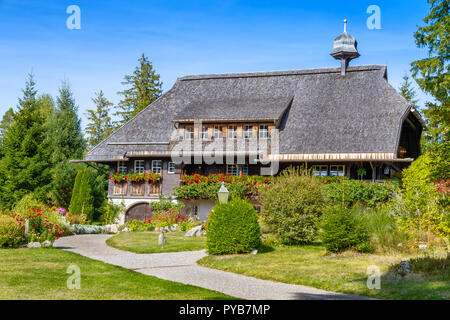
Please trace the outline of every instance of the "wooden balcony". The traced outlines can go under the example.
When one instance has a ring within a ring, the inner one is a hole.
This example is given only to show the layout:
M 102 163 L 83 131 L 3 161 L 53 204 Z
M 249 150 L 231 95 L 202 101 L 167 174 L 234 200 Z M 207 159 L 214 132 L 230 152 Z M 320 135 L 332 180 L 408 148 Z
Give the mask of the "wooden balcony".
M 114 182 L 113 192 L 113 196 L 122 196 L 127 197 L 125 196 L 138 197 L 152 197 L 160 195 L 162 190 L 162 182 L 155 183 L 141 182 L 124 182 L 118 183 Z

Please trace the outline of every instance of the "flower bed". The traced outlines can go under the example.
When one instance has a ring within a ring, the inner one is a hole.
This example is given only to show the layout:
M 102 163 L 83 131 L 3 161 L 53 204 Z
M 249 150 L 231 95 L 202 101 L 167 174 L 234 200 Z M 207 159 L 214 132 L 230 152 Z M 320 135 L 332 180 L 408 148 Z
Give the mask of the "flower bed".
M 124 174 L 116 172 L 117 173 L 112 173 L 109 178 L 109 180 L 111 180 L 117 183 L 126 182 L 142 182 L 146 181 L 150 183 L 155 183 L 159 182 L 162 178 L 162 174 L 154 173 L 150 171 L 151 172 L 139 173 L 132 173 L 134 172 Z

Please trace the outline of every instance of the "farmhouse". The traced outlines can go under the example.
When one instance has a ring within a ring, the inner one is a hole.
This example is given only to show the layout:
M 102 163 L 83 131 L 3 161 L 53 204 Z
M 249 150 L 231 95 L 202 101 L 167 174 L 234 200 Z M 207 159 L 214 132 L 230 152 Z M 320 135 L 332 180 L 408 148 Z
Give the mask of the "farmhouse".
M 341 67 L 335 68 L 224 74 L 195 75 L 180 77 L 169 91 L 87 153 L 82 162 L 95 162 L 109 165 L 111 173 L 120 172 L 151 173 L 160 174 L 160 178 L 152 177 L 146 181 L 132 182 L 109 181 L 109 197 L 117 202 L 124 201 L 127 208 L 124 220 L 144 218 L 148 213 L 148 202 L 157 200 L 161 194 L 171 194 L 172 188 L 180 183 L 180 175 L 196 173 L 207 175 L 211 173 L 274 175 L 287 166 L 305 164 L 312 169 L 315 175 L 330 176 L 348 176 L 356 179 L 361 172 L 365 172 L 364 179 L 373 181 L 392 177 L 394 172 L 408 166 L 420 153 L 420 138 L 424 124 L 412 105 L 399 94 L 388 82 L 387 67 L 378 65 L 349 66 L 349 62 L 359 56 L 356 40 L 345 31 L 334 42 L 332 56 L 341 61 Z M 191 214 L 205 219 L 214 203 L 201 201 L 187 203 Z

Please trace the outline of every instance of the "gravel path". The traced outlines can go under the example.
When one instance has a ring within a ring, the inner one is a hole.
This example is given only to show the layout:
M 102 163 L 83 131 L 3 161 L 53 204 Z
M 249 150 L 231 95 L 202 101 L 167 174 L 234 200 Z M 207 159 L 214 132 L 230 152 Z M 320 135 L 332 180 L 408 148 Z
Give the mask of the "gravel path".
M 195 262 L 206 255 L 205 250 L 199 251 L 169 253 L 139 254 L 119 250 L 108 246 L 105 242 L 111 235 L 78 235 L 58 239 L 53 246 L 57 248 L 80 254 L 89 258 L 130 269 L 148 275 L 155 276 L 159 278 L 196 286 L 224 293 L 231 296 L 251 300 L 287 300 L 304 299 L 308 300 L 369 299 L 364 297 L 329 292 L 305 286 L 287 284 L 258 279 L 237 274 L 198 266 Z

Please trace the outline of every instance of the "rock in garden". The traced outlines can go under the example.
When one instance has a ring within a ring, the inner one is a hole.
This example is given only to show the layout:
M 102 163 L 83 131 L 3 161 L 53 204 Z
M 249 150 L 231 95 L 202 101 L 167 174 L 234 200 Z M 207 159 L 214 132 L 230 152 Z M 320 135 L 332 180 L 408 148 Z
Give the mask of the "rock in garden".
M 27 248 L 40 248 L 42 247 L 41 243 L 37 242 L 31 242 L 27 244 Z
M 178 228 L 178 224 L 174 224 L 170 229 L 172 231 L 176 231 Z
M 51 241 L 47 240 L 45 240 L 42 244 L 43 247 L 49 247 L 53 246 L 53 243 Z
M 259 252 L 257 251 L 259 250 L 255 249 L 254 250 L 250 252 L 250 254 L 255 255 Z
M 198 231 L 199 232 L 200 232 L 202 228 L 202 226 L 199 226 L 195 227 L 191 229 L 186 232 L 185 236 L 191 237 L 196 235 Z
M 412 268 L 409 262 L 410 261 L 402 261 L 397 268 L 396 271 L 399 275 L 403 277 L 407 274 L 411 272 L 412 272 Z

